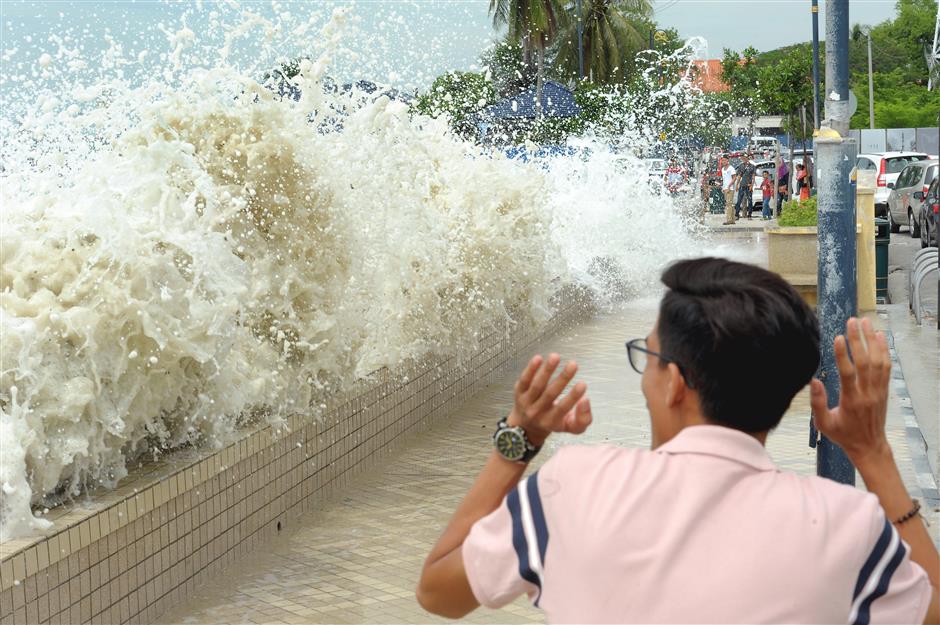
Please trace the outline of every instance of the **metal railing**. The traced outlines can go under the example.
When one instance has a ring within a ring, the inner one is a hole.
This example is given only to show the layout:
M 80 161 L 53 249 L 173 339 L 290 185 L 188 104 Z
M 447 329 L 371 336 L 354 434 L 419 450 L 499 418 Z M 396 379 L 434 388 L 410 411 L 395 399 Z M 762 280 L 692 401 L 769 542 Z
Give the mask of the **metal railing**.
M 938 262 L 938 247 L 929 247 L 921 250 L 913 256 L 909 278 L 909 305 L 919 326 L 922 322 L 926 311 L 923 305 L 923 291 L 924 287 L 936 286 L 940 269 Z M 931 275 L 935 278 L 928 282 L 927 278 Z M 938 315 L 938 310 L 933 310 L 933 315 Z

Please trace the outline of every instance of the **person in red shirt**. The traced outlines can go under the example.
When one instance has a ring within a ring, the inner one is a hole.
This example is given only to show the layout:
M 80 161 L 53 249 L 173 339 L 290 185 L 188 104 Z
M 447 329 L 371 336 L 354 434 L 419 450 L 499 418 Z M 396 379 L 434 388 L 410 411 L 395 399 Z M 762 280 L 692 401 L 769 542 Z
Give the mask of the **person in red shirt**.
M 764 220 L 768 220 L 772 218 L 772 214 L 771 205 L 773 193 L 773 184 L 770 178 L 768 171 L 764 171 L 761 185 L 762 195 L 762 217 Z

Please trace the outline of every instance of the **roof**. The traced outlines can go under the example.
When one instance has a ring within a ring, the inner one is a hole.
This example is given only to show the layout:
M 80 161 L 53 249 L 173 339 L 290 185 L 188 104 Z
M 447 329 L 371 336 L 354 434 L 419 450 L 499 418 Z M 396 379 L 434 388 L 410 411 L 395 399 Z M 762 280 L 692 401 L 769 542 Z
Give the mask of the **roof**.
M 722 61 L 719 59 L 710 59 L 708 60 L 697 60 L 693 61 L 693 66 L 699 71 L 695 72 L 692 80 L 693 84 L 706 93 L 726 92 L 730 90 L 730 86 L 722 80 Z
M 512 96 L 486 108 L 482 112 L 483 117 L 498 119 L 531 119 L 536 117 L 535 94 L 536 88 L 533 86 L 517 95 Z M 563 85 L 553 81 L 547 81 L 543 86 L 541 102 L 543 114 L 547 116 L 562 117 L 572 117 L 580 114 L 580 108 L 575 101 L 573 93 Z

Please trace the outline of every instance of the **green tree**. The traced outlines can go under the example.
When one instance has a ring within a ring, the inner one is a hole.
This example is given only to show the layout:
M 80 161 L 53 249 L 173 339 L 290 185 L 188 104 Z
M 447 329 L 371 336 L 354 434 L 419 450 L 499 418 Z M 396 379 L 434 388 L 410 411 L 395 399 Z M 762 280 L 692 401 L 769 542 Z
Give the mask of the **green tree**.
M 859 107 L 851 121 L 851 128 L 867 128 L 869 124 L 868 71 L 868 32 L 871 38 L 876 127 L 912 127 L 936 124 L 936 112 L 940 107 L 940 93 L 927 91 L 928 69 L 925 53 L 932 43 L 937 5 L 937 0 L 899 0 L 896 4 L 896 17 L 871 27 L 856 24 L 852 28 L 849 45 L 850 85 L 859 102 Z M 757 62 L 761 65 L 773 65 L 789 54 L 799 51 L 808 57 L 812 46 L 807 42 L 759 54 Z M 825 64 L 825 42 L 821 42 L 821 63 Z M 940 66 L 934 69 L 940 73 Z
M 521 45 L 507 38 L 494 44 L 482 54 L 480 60 L 485 72 L 490 78 L 498 95 L 502 97 L 508 97 L 517 94 L 531 86 L 535 81 L 534 68 L 525 63 L 523 51 Z
M 646 46 L 641 33 L 639 19 L 648 17 L 651 13 L 651 7 L 647 0 L 583 0 L 581 15 L 574 15 L 559 34 L 557 55 L 555 61 L 555 71 L 564 76 L 574 78 L 578 76 L 579 67 L 578 30 L 579 19 L 583 26 L 583 53 L 585 77 L 596 83 L 603 84 L 621 83 L 630 72 L 635 54 Z
M 940 107 L 940 93 L 927 91 L 928 76 L 927 53 L 932 44 L 937 4 L 936 0 L 899 0 L 896 4 L 897 16 L 870 28 L 875 106 L 875 127 L 911 127 L 935 125 L 937 112 Z M 852 31 L 849 51 L 851 75 L 850 84 L 859 101 L 859 107 L 851 121 L 852 128 L 867 128 L 869 124 L 868 67 L 866 30 L 856 24 Z M 935 82 L 940 75 L 935 74 Z
M 685 72 L 690 61 L 689 54 L 673 54 L 663 55 L 657 52 L 638 55 L 636 74 L 629 84 L 613 119 L 623 118 L 622 125 L 624 130 L 644 138 L 651 144 L 660 143 L 675 147 L 688 140 L 697 140 L 706 145 L 723 145 L 729 140 L 731 109 L 728 96 L 724 94 L 704 94 L 686 77 Z
M 762 108 L 769 112 L 784 115 L 784 127 L 790 136 L 799 136 L 804 146 L 807 139 L 808 128 L 812 128 L 811 116 L 813 96 L 812 71 L 812 57 L 810 51 L 802 48 L 794 48 L 775 62 L 758 66 L 758 92 Z M 793 172 L 793 155 L 791 151 L 789 167 Z
M 875 72 L 874 77 L 875 107 L 874 106 L 875 128 L 896 128 L 936 126 L 938 112 L 940 112 L 940 91 L 931 91 L 905 81 L 904 70 L 899 68 L 891 72 Z M 852 119 L 852 128 L 869 128 L 869 103 L 866 74 L 853 77 L 853 82 L 863 85 L 854 90 L 858 99 L 858 109 Z
M 758 62 L 758 51 L 752 47 L 746 47 L 741 54 L 729 49 L 724 49 L 721 63 L 723 80 L 731 87 L 730 105 L 734 113 L 754 117 L 763 112 L 759 89 L 761 76 L 761 71 Z
M 436 78 L 430 89 L 417 97 L 413 105 L 416 111 L 435 118 L 444 114 L 448 115 L 450 125 L 454 132 L 468 138 L 475 136 L 477 131 L 473 119 L 474 115 L 485 107 L 495 102 L 497 98 L 493 84 L 482 74 L 470 72 L 449 72 Z
M 508 26 L 508 39 L 521 44 L 525 63 L 531 66 L 531 58 L 535 55 L 536 95 L 536 111 L 539 118 L 542 114 L 541 105 L 545 68 L 545 54 L 548 47 L 554 40 L 565 17 L 564 11 L 557 0 L 490 0 L 490 11 L 493 16 L 494 26 Z

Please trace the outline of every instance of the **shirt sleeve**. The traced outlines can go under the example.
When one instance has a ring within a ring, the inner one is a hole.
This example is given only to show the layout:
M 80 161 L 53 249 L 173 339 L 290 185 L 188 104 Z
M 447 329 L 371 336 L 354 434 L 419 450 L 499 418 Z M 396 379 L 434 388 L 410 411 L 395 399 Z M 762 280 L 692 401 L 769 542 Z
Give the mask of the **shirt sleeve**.
M 526 592 L 537 607 L 542 585 L 542 566 L 548 542 L 548 530 L 538 488 L 538 472 L 521 481 L 504 499 L 501 505 L 493 512 L 475 523 L 462 546 L 462 555 L 465 571 L 475 598 L 486 608 L 500 608 Z
M 874 519 L 874 530 L 870 534 L 867 548 L 868 554 L 859 573 L 853 594 L 849 622 L 855 625 L 867 625 L 871 623 L 922 623 L 928 608 L 932 589 L 925 571 L 917 564 L 910 560 L 910 548 L 900 537 L 896 529 L 885 517 L 880 507 Z

